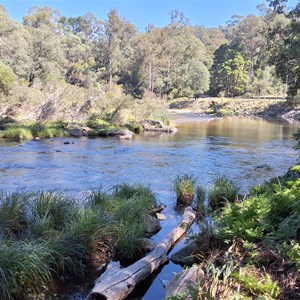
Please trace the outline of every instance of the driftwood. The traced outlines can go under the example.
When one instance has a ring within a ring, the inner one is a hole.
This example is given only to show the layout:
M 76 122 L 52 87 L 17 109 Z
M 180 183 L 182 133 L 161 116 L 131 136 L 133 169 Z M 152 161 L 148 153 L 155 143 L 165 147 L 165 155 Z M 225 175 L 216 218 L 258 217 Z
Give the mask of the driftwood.
M 187 230 L 194 221 L 195 219 L 195 213 L 191 207 L 187 207 L 184 213 L 181 221 L 178 226 L 173 229 L 148 255 L 126 268 L 121 268 L 120 263 L 118 262 L 112 262 L 108 265 L 107 269 L 96 282 L 94 287 L 91 292 L 90 297 L 92 299 L 119 300 L 126 298 L 129 295 L 136 285 L 146 278 L 161 265 L 168 261 L 167 253 L 178 239 L 184 235 Z
M 166 127 L 159 128 L 153 127 L 149 127 L 143 129 L 146 131 L 160 132 L 175 133 L 178 131 L 177 128 L 169 126 L 164 126 Z
M 159 213 L 167 207 L 165 205 L 161 205 L 159 206 L 154 208 L 149 211 L 149 214 L 154 214 L 158 212 Z

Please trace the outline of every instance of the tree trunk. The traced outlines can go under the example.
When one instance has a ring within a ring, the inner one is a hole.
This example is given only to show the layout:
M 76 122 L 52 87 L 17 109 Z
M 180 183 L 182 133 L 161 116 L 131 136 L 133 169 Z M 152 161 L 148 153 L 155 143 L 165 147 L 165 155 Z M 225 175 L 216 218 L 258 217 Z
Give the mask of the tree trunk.
M 195 213 L 191 207 L 187 207 L 184 213 L 181 221 L 178 226 L 173 229 L 148 255 L 126 268 L 121 268 L 120 263 L 118 262 L 111 262 L 108 266 L 106 271 L 100 276 L 90 294 L 90 299 L 120 300 L 125 298 L 129 295 L 136 285 L 146 278 L 161 265 L 168 261 L 167 253 L 178 239 L 183 235 L 194 221 L 195 219 Z

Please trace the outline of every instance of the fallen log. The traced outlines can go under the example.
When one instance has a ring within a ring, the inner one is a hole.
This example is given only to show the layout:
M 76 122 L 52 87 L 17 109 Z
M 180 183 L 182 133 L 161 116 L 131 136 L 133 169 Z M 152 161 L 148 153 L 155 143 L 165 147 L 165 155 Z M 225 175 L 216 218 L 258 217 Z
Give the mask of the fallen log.
M 121 268 L 120 263 L 118 262 L 112 262 L 108 265 L 107 269 L 96 282 L 94 287 L 91 292 L 89 298 L 92 299 L 115 300 L 120 300 L 125 298 L 129 295 L 136 285 L 146 278 L 161 265 L 168 261 L 167 253 L 178 239 L 183 236 L 195 219 L 195 213 L 191 207 L 187 207 L 179 224 L 146 256 L 126 268 Z
M 159 206 L 154 208 L 149 211 L 149 214 L 154 214 L 158 212 L 159 213 L 167 207 L 165 205 L 161 205 Z
M 177 128 L 169 126 L 166 126 L 161 128 L 151 127 L 147 127 L 143 129 L 146 131 L 161 132 L 171 133 L 175 133 L 179 130 Z

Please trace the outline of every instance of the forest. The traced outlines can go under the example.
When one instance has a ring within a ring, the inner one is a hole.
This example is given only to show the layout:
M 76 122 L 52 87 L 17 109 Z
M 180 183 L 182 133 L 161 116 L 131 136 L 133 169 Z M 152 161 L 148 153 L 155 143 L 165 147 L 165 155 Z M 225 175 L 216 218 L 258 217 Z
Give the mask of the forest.
M 285 1 L 270 1 L 257 7 L 259 15 L 240 16 L 235 14 L 224 27 L 212 28 L 189 24 L 188 18 L 178 10 L 170 11 L 170 24 L 160 29 L 149 23 L 144 32 L 139 32 L 134 24 L 124 18 L 114 9 L 109 12 L 107 20 L 99 20 L 91 13 L 76 17 L 64 17 L 57 11 L 49 7 L 31 7 L 21 23 L 12 20 L 3 6 L 0 9 L 0 116 L 9 116 L 32 121 L 101 119 L 113 123 L 125 123 L 129 119 L 142 119 L 163 111 L 168 100 L 179 98 L 196 98 L 204 95 L 234 97 L 239 96 L 286 96 L 298 98 L 300 83 L 299 73 L 300 44 L 300 4 L 288 12 Z

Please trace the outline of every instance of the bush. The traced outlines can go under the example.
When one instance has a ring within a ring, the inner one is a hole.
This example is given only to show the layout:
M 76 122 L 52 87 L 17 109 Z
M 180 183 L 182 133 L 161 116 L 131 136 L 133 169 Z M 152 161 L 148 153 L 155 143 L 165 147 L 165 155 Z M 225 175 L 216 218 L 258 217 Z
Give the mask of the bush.
M 208 194 L 209 204 L 211 209 L 214 210 L 218 209 L 224 206 L 225 202 L 227 201 L 232 203 L 233 202 L 237 199 L 239 188 L 234 182 L 234 181 L 225 176 L 219 175 L 215 180 L 212 186 L 209 190 Z
M 196 181 L 193 175 L 191 174 L 185 174 L 181 176 L 177 176 L 174 182 L 174 191 L 176 192 L 177 198 L 177 204 L 180 205 L 191 205 L 194 198 L 196 186 Z

